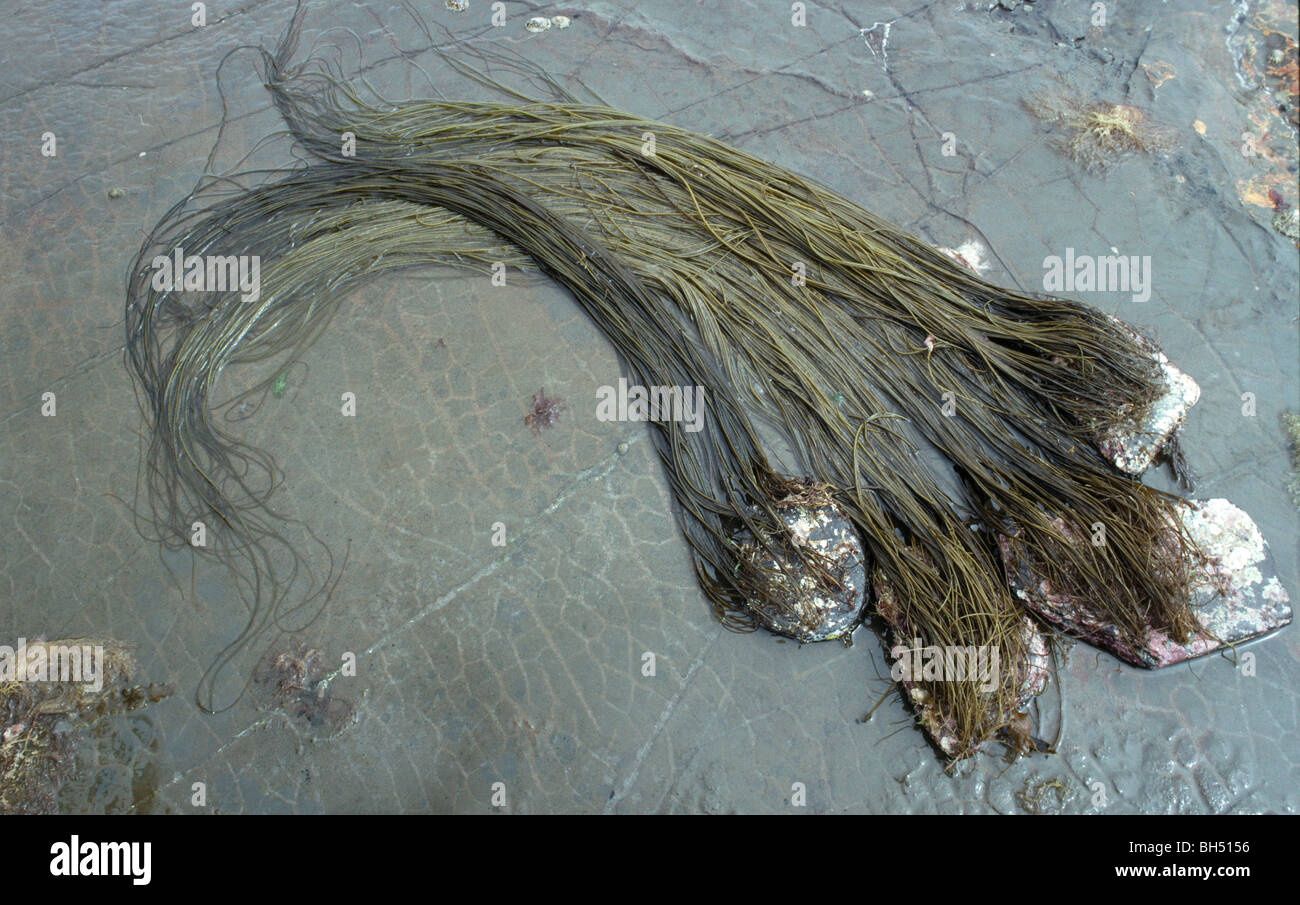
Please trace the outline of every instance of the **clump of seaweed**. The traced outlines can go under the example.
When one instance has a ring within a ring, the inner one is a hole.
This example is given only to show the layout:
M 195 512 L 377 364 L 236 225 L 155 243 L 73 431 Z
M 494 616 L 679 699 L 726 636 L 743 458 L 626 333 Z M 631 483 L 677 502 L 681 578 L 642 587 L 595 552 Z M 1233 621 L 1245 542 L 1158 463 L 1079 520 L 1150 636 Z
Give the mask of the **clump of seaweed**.
M 174 690 L 165 684 L 135 682 L 137 665 L 128 646 L 112 640 L 79 638 L 27 644 L 28 663 L 39 649 L 52 658 L 54 650 L 102 648 L 102 686 L 97 690 L 80 681 L 25 681 L 18 678 L 0 682 L 0 814 L 43 814 L 82 810 L 128 810 L 151 799 L 155 783 L 141 789 L 140 777 L 152 775 L 147 766 L 134 765 L 134 752 L 119 739 L 124 729 L 116 718 L 168 697 Z M 121 794 L 100 794 L 113 785 L 111 772 L 129 772 L 125 785 L 131 786 Z M 63 789 L 85 785 L 91 794 L 64 802 Z M 123 797 L 120 808 L 111 806 Z
M 1073 161 L 1093 173 L 1102 172 L 1123 157 L 1132 153 L 1167 153 L 1176 145 L 1175 133 L 1167 127 L 1154 122 L 1144 110 L 1136 106 L 1098 101 L 1085 101 L 1077 95 L 1065 90 L 1051 89 L 1026 96 L 1021 103 L 1031 115 L 1045 123 L 1064 125 L 1065 132 L 1054 142 Z
M 1046 813 L 1060 813 L 1066 805 L 1076 797 L 1076 793 L 1057 776 L 1051 779 L 1035 782 L 1031 779 L 1026 779 L 1024 788 L 1015 794 L 1016 803 L 1028 814 L 1039 815 Z
M 532 430 L 535 435 L 540 435 L 541 430 L 548 429 L 558 423 L 560 414 L 568 408 L 567 403 L 558 397 L 548 397 L 543 386 L 538 392 L 533 394 L 530 411 L 524 416 L 524 421 Z
M 302 721 L 321 736 L 333 736 L 355 721 L 356 709 L 346 697 L 334 694 L 321 650 L 309 647 L 301 638 L 295 638 L 286 648 L 272 649 L 258 664 L 253 673 L 253 685 L 265 709 L 280 710 L 292 718 Z
M 272 458 L 214 425 L 212 390 L 224 368 L 283 354 L 294 361 L 327 327 L 344 290 L 388 268 L 447 263 L 478 268 L 504 260 L 539 269 L 566 287 L 613 346 L 632 380 L 650 386 L 708 386 L 698 431 L 675 419 L 654 422 L 654 436 L 701 586 L 723 625 L 745 631 L 757 627 L 753 601 L 737 566 L 735 537 L 780 537 L 780 474 L 758 428 L 768 425 L 799 461 L 796 473 L 830 487 L 895 595 L 899 618 L 926 647 L 997 646 L 1000 663 L 1015 663 L 991 694 L 968 682 L 933 682 L 934 711 L 951 717 L 949 757 L 966 757 L 1018 717 L 1023 615 L 987 534 L 971 527 L 1014 525 L 1060 592 L 1089 601 L 1097 616 L 1137 643 L 1155 626 L 1182 641 L 1195 625 L 1186 597 L 1191 548 L 1171 567 L 1151 542 L 1167 525 L 1173 501 L 1117 472 L 1097 448 L 1097 433 L 1148 413 L 1165 386 L 1158 364 L 1122 324 L 1076 302 L 1000 288 L 851 202 L 795 174 L 696 133 L 582 102 L 537 70 L 484 49 L 473 50 L 477 61 L 509 67 L 557 100 L 551 104 L 508 90 L 479 72 L 480 84 L 509 94 L 505 101 L 366 103 L 331 59 L 291 64 L 300 23 L 297 15 L 275 53 L 263 53 L 261 78 L 311 165 L 235 193 L 227 180 L 198 188 L 151 232 L 132 267 L 126 311 L 128 358 L 148 424 L 142 523 L 166 543 L 185 544 L 194 515 L 222 521 L 225 546 L 209 553 L 237 567 L 252 611 L 247 628 L 209 672 L 212 677 L 284 613 L 323 603 L 337 570 L 328 558 L 309 582 L 310 558 L 279 533 L 288 522 L 267 504 L 279 474 Z M 154 287 L 148 262 L 175 249 L 201 247 L 263 257 L 262 305 L 209 293 L 198 299 Z M 328 680 L 312 650 L 296 648 L 264 659 L 255 682 L 274 706 L 301 717 L 329 718 Z M 1143 134 L 1137 116 L 1101 106 L 1086 123 L 1097 143 Z M 1109 525 L 1106 545 L 1073 544 L 1051 521 L 1058 512 L 1077 525 Z M 564 405 L 541 390 L 524 421 L 537 432 L 553 425 Z M 362 157 L 341 154 L 337 135 L 353 132 Z M 788 553 L 813 575 L 814 557 L 794 548 Z M 791 281 L 791 261 L 807 264 L 807 280 Z M 653 156 L 640 150 L 647 130 L 658 138 Z M 948 461 L 934 468 L 921 453 L 928 448 Z M 474 79 L 475 67 L 449 59 L 457 71 Z
M 1284 433 L 1289 444 L 1293 474 L 1288 487 L 1295 505 L 1300 510 L 1300 414 L 1286 412 L 1281 415 Z

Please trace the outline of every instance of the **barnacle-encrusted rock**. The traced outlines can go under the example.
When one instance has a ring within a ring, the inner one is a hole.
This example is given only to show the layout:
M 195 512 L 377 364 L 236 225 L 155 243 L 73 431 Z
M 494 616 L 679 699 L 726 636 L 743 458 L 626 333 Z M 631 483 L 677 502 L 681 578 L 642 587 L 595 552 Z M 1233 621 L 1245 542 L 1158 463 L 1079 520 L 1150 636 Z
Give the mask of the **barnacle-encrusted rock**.
M 737 573 L 743 584 L 755 590 L 746 603 L 761 625 L 774 632 L 806 642 L 836 639 L 852 631 L 860 620 L 866 589 L 865 555 L 860 537 L 849 518 L 833 500 L 828 486 L 796 481 L 788 483 L 785 496 L 774 504 L 785 526 L 778 536 L 766 538 L 768 546 L 758 543 L 747 529 L 737 534 Z M 801 551 L 821 566 L 820 570 L 808 567 L 800 556 Z
M 1146 471 L 1176 435 L 1188 411 L 1199 399 L 1200 389 L 1196 381 L 1173 365 L 1160 349 L 1126 325 L 1118 321 L 1154 359 L 1160 367 L 1165 391 L 1158 397 L 1142 420 L 1121 416 L 1118 423 L 1105 430 L 1096 440 L 1099 450 L 1119 471 L 1138 476 Z
M 1023 616 L 1020 631 L 1024 654 L 1023 659 L 1014 666 L 1015 713 L 1003 715 L 1010 721 L 1002 735 L 1007 744 L 1018 752 L 1037 748 L 1047 750 L 1033 738 L 1033 722 L 1030 716 L 1032 702 L 1045 689 L 1049 674 L 1049 652 L 1046 639 L 1032 617 Z M 962 738 L 955 718 L 927 690 L 921 677 L 904 668 L 900 683 L 907 699 L 914 709 L 918 723 L 934 745 L 946 756 L 954 758 L 973 753 L 985 739 Z M 877 569 L 871 576 L 876 610 L 886 627 L 886 647 L 896 664 L 912 656 L 919 641 L 916 627 L 910 624 L 899 606 L 891 582 Z M 994 688 L 988 688 L 988 709 L 992 712 L 997 700 Z M 994 677 L 1001 686 L 1001 675 Z M 941 678 L 951 682 L 952 676 Z
M 1155 627 L 1149 629 L 1142 645 L 1134 644 L 1085 601 L 1055 590 L 1013 533 L 998 537 L 1008 581 L 1017 597 L 1042 618 L 1092 644 L 1106 648 L 1134 666 L 1161 668 L 1272 632 L 1292 621 L 1288 594 L 1274 573 L 1263 537 L 1249 515 L 1223 498 L 1204 502 L 1182 501 L 1176 509 L 1184 530 L 1207 557 L 1198 569 L 1188 590 L 1192 610 L 1201 628 L 1182 644 Z M 1182 543 L 1172 528 L 1165 538 L 1153 541 L 1170 545 Z

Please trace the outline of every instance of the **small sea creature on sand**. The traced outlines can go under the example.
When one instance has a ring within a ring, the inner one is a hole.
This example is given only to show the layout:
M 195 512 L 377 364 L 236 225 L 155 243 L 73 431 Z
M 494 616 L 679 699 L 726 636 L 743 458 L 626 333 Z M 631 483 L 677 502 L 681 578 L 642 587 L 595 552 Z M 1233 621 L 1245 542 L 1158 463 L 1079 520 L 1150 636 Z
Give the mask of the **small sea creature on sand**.
M 552 427 L 558 422 L 560 414 L 568 409 L 567 403 L 557 397 L 546 397 L 544 386 L 532 396 L 531 410 L 524 417 L 524 421 L 532 430 L 535 435 L 539 435 L 542 430 Z
M 282 649 L 271 649 L 254 669 L 253 686 L 260 704 L 264 709 L 280 711 L 303 722 L 315 737 L 329 737 L 337 734 L 356 721 L 356 709 L 350 700 L 334 692 L 321 650 L 309 646 L 297 637 Z

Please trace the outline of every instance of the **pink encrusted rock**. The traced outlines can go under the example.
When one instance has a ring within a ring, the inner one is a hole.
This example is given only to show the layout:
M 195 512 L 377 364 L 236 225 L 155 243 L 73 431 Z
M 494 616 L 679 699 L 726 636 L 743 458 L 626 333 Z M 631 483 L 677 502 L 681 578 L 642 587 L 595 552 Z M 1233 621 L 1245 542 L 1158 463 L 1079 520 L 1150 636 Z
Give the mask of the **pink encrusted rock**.
M 1165 391 L 1153 404 L 1147 417 L 1140 422 L 1131 418 L 1123 420 L 1096 439 L 1098 449 L 1121 472 L 1139 476 L 1148 469 L 1180 428 L 1189 409 L 1199 400 L 1200 388 L 1192 378 L 1174 366 L 1158 347 L 1118 319 L 1114 319 L 1154 358 L 1161 370 Z
M 955 723 L 948 714 L 942 713 L 927 691 L 920 683 L 904 678 L 902 685 L 907 698 L 915 709 L 918 722 L 931 741 L 947 756 L 955 757 L 962 748 Z M 877 613 L 886 624 L 886 649 L 891 652 L 901 645 L 906 646 L 912 633 L 911 629 L 901 612 L 891 582 L 878 570 L 873 573 L 872 582 Z
M 1110 650 L 1128 663 L 1147 668 L 1160 668 L 1268 634 L 1290 623 L 1292 615 L 1288 594 L 1274 573 L 1263 537 L 1249 515 L 1223 498 L 1203 502 L 1182 501 L 1177 513 L 1185 531 L 1206 555 L 1207 561 L 1198 572 L 1188 593 L 1201 630 L 1183 644 L 1152 627 L 1140 648 L 1126 640 L 1117 627 L 1109 623 L 1083 600 L 1055 592 L 1013 534 L 998 537 L 1008 581 L 1017 597 L 1046 621 L 1092 644 Z M 1179 542 L 1172 529 L 1163 542 L 1171 545 Z
M 1022 623 L 1022 636 L 1027 654 L 1024 661 L 1016 665 L 1017 716 L 1024 718 L 1027 725 L 1029 709 L 1035 697 L 1045 689 L 1049 673 L 1049 653 L 1046 639 L 1032 618 L 1025 616 Z M 957 757 L 966 747 L 950 714 L 944 712 L 921 683 L 910 678 L 903 678 L 901 682 L 905 695 L 915 710 L 918 723 L 937 748 L 949 757 Z M 872 576 L 872 585 L 877 613 L 886 624 L 886 650 L 892 652 L 903 649 L 895 659 L 896 664 L 909 655 L 915 642 L 915 630 L 907 621 L 898 606 L 891 582 L 877 569 Z
M 1022 636 L 1025 641 L 1028 654 L 1025 662 L 1019 665 L 1019 694 L 1017 704 L 1018 712 L 1027 713 L 1033 700 L 1045 690 L 1049 674 L 1049 652 L 1046 638 L 1032 618 L 1026 616 L 1023 621 Z

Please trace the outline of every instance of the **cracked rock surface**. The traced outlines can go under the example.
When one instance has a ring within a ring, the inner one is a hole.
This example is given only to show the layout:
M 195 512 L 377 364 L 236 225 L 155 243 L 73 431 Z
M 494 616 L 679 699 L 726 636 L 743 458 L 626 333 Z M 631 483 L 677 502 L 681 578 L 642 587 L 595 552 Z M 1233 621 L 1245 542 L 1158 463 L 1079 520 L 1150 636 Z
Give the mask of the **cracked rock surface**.
M 309 524 L 347 565 L 333 600 L 303 636 L 333 670 L 354 654 L 356 675 L 334 675 L 328 687 L 356 708 L 351 724 L 331 736 L 246 697 L 215 716 L 197 710 L 188 691 L 243 624 L 245 610 L 227 572 L 158 550 L 135 532 L 129 510 L 139 462 L 137 405 L 121 359 L 124 273 L 144 234 L 199 178 L 222 116 L 215 67 L 236 44 L 272 44 L 293 13 L 291 0 L 244 0 L 195 29 L 186 4 L 165 15 L 144 0 L 117 0 L 108 16 L 59 0 L 9 12 L 0 45 L 0 202 L 0 521 L 0 645 L 31 637 L 110 636 L 133 644 L 143 673 L 180 691 L 149 711 L 164 744 L 157 809 L 192 812 L 192 783 L 206 784 L 206 809 L 227 812 L 786 812 L 799 782 L 812 812 L 1013 812 L 1232 812 L 1300 810 L 1300 634 L 1291 629 L 1250 647 L 1251 667 L 1213 656 L 1152 674 L 1075 645 L 1039 703 L 1046 733 L 1063 726 L 1058 755 L 1005 764 L 984 756 L 947 775 L 896 693 L 859 723 L 888 687 L 889 658 L 868 622 L 848 649 L 724 631 L 699 593 L 646 425 L 597 421 L 596 390 L 621 376 L 614 352 L 564 291 L 513 272 L 503 288 L 482 277 L 411 272 L 380 278 L 348 297 L 325 337 L 243 427 L 250 442 L 273 452 L 287 475 L 276 505 Z M 1040 291 L 1046 256 L 1117 253 L 1151 257 L 1150 299 L 1123 292 L 1074 293 L 1150 336 L 1203 390 L 1182 434 L 1203 498 L 1225 497 L 1249 513 L 1269 542 L 1282 585 L 1299 592 L 1297 525 L 1280 413 L 1298 408 L 1297 249 L 1273 229 L 1259 187 L 1295 192 L 1294 153 L 1242 154 L 1243 131 L 1280 129 L 1226 36 L 1234 10 L 1212 2 L 1108 3 L 1108 24 L 1091 25 L 1089 2 L 894 4 L 865 15 L 852 3 L 807 3 L 807 25 L 793 26 L 789 4 L 596 0 L 552 5 L 509 1 L 507 26 L 493 30 L 485 3 L 459 12 L 424 3 L 422 13 L 457 36 L 506 43 L 565 82 L 593 85 L 610 105 L 708 134 L 816 179 L 938 246 L 980 249 L 988 279 Z M 1091 97 L 1141 107 L 1180 139 L 1168 155 L 1129 157 L 1094 175 L 1062 156 L 1019 99 L 1062 82 Z M 361 36 L 372 82 L 391 96 L 428 95 L 428 83 L 396 56 L 399 47 L 419 63 L 428 41 L 403 25 L 400 6 L 308 3 L 306 47 L 323 24 L 349 25 Z M 281 126 L 244 52 L 225 66 L 227 166 Z M 566 415 L 538 436 L 522 420 L 538 386 L 567 400 Z M 277 639 L 268 638 L 221 686 L 235 691 Z M 288 165 L 282 146 L 260 150 L 248 165 Z M 566 15 L 570 26 L 529 33 L 526 20 Z M 338 399 L 356 393 L 357 417 L 340 417 Z M 44 131 L 57 134 L 57 157 L 38 153 Z M 57 415 L 42 416 L 43 393 L 55 393 Z

